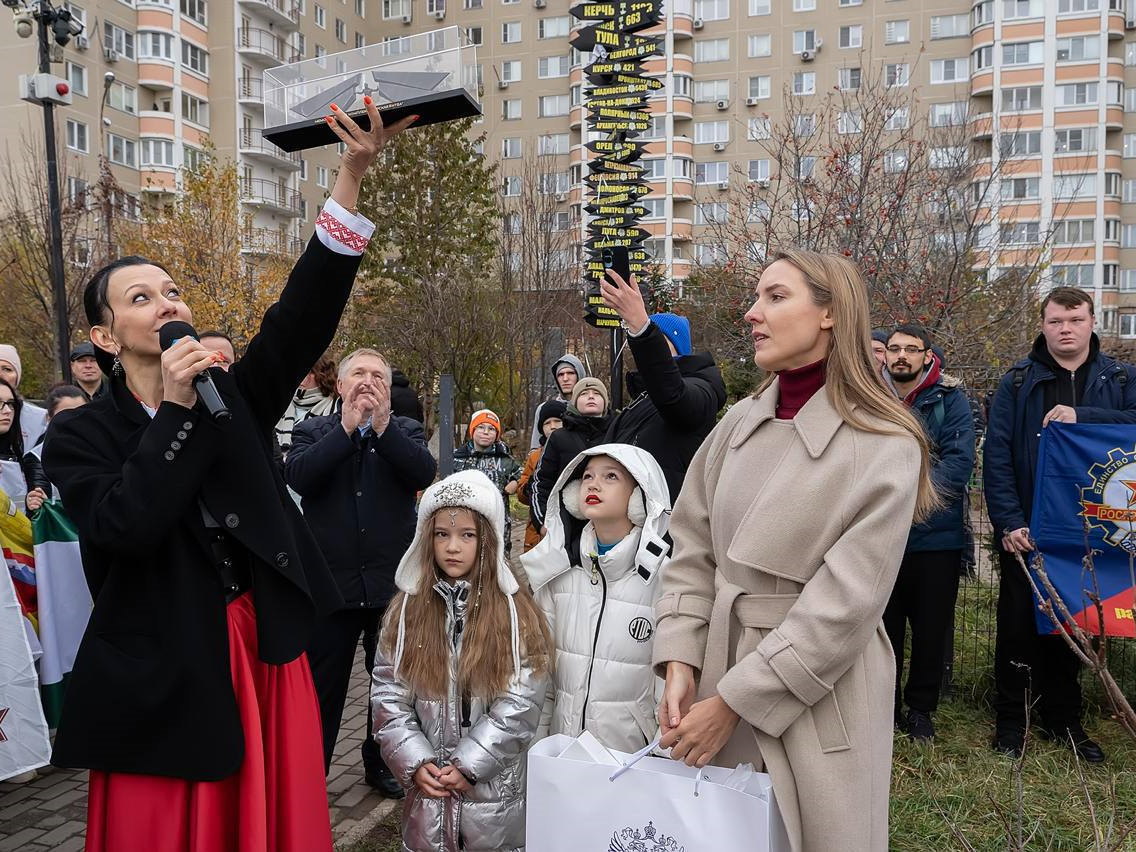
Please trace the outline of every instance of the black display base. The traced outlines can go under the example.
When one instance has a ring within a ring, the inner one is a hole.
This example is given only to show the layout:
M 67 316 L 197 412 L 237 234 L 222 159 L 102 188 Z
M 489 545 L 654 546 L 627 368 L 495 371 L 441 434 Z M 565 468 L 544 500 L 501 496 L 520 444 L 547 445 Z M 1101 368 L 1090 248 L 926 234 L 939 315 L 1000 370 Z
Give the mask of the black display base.
M 412 127 L 420 127 L 443 122 L 482 115 L 481 107 L 464 88 L 399 101 L 381 106 L 379 112 L 385 126 L 389 126 L 407 116 L 416 114 L 421 117 Z M 263 129 L 262 136 L 286 152 L 293 152 L 333 144 L 340 141 L 326 121 L 326 117 L 321 115 L 317 118 Z M 366 109 L 348 113 L 362 129 L 369 130 L 371 125 Z

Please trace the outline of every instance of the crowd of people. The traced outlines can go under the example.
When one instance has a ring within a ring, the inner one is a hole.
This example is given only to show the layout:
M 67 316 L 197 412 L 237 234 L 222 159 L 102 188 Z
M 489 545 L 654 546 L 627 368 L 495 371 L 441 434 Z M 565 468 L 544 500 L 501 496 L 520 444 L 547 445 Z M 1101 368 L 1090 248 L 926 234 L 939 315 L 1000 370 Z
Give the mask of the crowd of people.
M 473 412 L 444 479 L 427 443 L 422 408 L 408 382 L 377 349 L 356 349 L 335 362 L 327 354 L 373 225 L 354 209 L 361 179 L 391 135 L 369 105 L 372 131 L 337 113 L 327 121 L 345 145 L 341 171 L 309 245 L 245 351 L 214 331 L 160 348 L 158 328 L 193 315 L 159 260 L 122 257 L 96 273 L 83 297 L 91 337 L 70 355 L 76 384 L 51 388 L 44 411 L 22 400 L 20 353 L 0 344 L 0 487 L 30 514 L 57 500 L 76 524 L 94 608 L 77 656 L 54 743 L 53 763 L 90 769 L 87 850 L 311 851 L 332 847 L 324 778 L 331 764 L 359 642 L 372 685 L 361 757 L 367 785 L 401 799 L 404 849 L 523 850 L 526 749 L 541 737 L 589 732 L 610 748 L 630 753 L 652 746 L 692 766 L 754 764 L 770 774 L 793 849 L 886 849 L 893 731 L 930 742 L 959 578 L 974 555 L 968 495 L 978 442 L 972 403 L 924 328 L 908 324 L 872 331 L 865 284 L 846 258 L 791 249 L 770 258 L 745 316 L 764 383 L 731 407 L 712 353 L 695 351 L 687 318 L 647 311 L 637 284 L 613 273 L 600 289 L 624 323 L 637 369 L 626 376 L 631 402 L 612 412 L 609 388 L 570 353 L 549 365 L 554 395 L 537 406 L 523 465 L 504 442 L 502 418 L 488 408 Z M 1100 353 L 1088 293 L 1059 287 L 1045 297 L 1034 351 L 1005 375 L 984 428 L 983 485 L 1000 552 L 994 749 L 1018 756 L 1024 747 L 1026 681 L 1031 672 L 1043 731 L 1096 763 L 1106 756 L 1082 727 L 1076 660 L 1058 638 L 1037 635 L 1030 591 L 1014 557 L 1033 548 L 1028 530 L 1039 432 L 1050 422 L 1136 422 L 1135 368 Z M 209 373 L 231 416 L 218 421 L 198 401 L 194 379 Z M 529 507 L 521 557 L 512 560 L 512 498 Z

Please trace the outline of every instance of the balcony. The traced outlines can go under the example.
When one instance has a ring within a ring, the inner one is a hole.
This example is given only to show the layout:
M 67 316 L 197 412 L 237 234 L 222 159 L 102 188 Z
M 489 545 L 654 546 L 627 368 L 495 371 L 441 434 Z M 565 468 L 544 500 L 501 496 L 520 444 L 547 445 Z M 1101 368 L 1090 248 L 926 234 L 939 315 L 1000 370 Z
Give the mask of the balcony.
M 239 0 L 240 4 L 259 12 L 273 24 L 282 28 L 292 30 L 297 29 L 299 25 L 299 4 L 290 0 Z
M 239 150 L 242 155 L 276 166 L 296 170 L 300 168 L 300 157 L 298 153 L 289 153 L 264 140 L 259 129 L 251 128 L 242 128 L 239 132 Z
M 254 106 L 263 108 L 263 82 L 262 78 L 242 77 L 238 79 L 237 88 L 238 101 L 243 105 L 248 106 Z
M 239 28 L 238 33 L 238 53 L 255 61 L 261 62 L 269 66 L 292 63 L 300 60 L 298 52 L 284 40 L 270 31 L 256 28 Z
M 240 179 L 240 202 L 288 216 L 299 216 L 301 212 L 301 196 L 299 192 L 280 185 L 276 182 L 265 179 Z
M 266 228 L 249 228 L 242 235 L 241 252 L 250 255 L 285 255 L 296 258 L 303 250 L 305 244 L 301 238 L 288 235 L 279 231 Z

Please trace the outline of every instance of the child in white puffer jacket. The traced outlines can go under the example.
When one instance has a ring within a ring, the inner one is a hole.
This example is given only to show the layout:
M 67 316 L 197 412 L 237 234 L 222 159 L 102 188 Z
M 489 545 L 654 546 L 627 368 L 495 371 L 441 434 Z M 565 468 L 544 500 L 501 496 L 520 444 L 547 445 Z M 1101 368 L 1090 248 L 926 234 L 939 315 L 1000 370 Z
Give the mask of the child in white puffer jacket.
M 548 620 L 555 649 L 552 688 L 538 735 L 559 734 L 577 736 L 586 729 L 608 747 L 626 752 L 636 752 L 655 738 L 658 682 L 650 664 L 655 620 L 654 605 L 660 594 L 662 570 L 669 558 L 669 545 L 665 538 L 671 510 L 665 475 L 650 453 L 627 444 L 604 444 L 581 452 L 563 471 L 549 496 L 545 521 L 548 532 L 539 544 L 521 558 L 537 602 Z

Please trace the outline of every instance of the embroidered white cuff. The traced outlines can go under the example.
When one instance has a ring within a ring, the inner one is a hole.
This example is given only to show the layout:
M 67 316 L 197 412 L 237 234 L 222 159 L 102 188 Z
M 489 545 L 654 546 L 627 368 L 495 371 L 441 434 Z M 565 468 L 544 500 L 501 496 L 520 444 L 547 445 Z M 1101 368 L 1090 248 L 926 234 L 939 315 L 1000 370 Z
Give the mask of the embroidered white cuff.
M 337 253 L 356 256 L 361 255 L 366 248 L 375 229 L 375 225 L 362 215 L 352 213 L 333 199 L 329 197 L 315 222 L 317 238 L 329 249 Z

